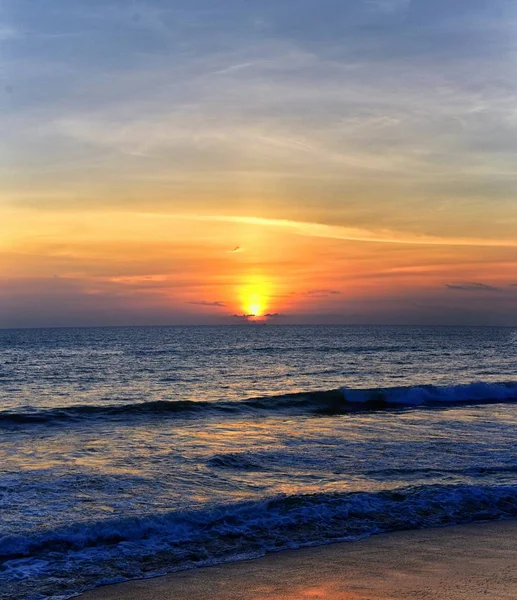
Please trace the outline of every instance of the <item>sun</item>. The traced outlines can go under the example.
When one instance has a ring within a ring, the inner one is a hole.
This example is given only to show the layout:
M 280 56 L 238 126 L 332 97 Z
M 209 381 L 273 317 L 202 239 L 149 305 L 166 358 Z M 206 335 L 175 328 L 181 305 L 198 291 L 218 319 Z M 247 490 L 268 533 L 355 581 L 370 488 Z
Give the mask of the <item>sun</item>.
M 260 318 L 264 316 L 267 312 L 271 293 L 271 283 L 263 276 L 255 275 L 247 277 L 239 288 L 240 307 L 243 313 L 249 317 Z
M 256 298 L 251 298 L 248 303 L 246 307 L 244 307 L 246 314 L 251 315 L 256 317 L 260 317 L 264 315 L 264 310 L 260 299 Z

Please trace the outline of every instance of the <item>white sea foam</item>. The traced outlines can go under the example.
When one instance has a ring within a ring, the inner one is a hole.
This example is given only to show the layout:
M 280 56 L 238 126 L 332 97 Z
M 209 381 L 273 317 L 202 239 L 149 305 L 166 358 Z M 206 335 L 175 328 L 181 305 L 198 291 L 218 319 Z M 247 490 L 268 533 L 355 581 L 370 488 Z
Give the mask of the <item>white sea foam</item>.
M 52 598 L 52 578 L 63 575 L 70 584 L 61 591 L 69 595 L 113 578 L 125 579 L 262 554 L 269 551 L 341 540 L 351 540 L 382 531 L 417 528 L 517 516 L 517 486 L 428 486 L 373 493 L 346 493 L 285 496 L 267 500 L 215 507 L 207 510 L 147 516 L 139 519 L 115 519 L 60 528 L 26 536 L 5 536 L 0 539 L 0 554 L 4 558 L 0 582 L 11 594 L 11 599 L 28 597 L 31 592 L 48 590 L 47 596 Z
M 351 389 L 343 386 L 342 391 L 344 397 L 347 402 L 361 404 L 371 402 L 385 403 L 390 405 L 413 406 L 440 404 L 451 404 L 493 402 L 509 400 L 517 400 L 517 384 L 513 382 L 501 383 L 475 382 L 476 383 L 445 386 L 429 385 L 400 387 L 365 389 Z

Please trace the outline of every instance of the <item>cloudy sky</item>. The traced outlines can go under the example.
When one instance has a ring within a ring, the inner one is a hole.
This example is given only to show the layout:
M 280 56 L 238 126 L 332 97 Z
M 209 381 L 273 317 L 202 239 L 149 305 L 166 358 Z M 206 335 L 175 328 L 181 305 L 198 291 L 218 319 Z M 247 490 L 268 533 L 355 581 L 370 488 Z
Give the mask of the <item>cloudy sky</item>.
M 234 323 L 259 318 L 281 323 L 372 323 L 517 324 L 517 3 L 513 0 L 66 0 L 0 0 L 0 177 L 0 327 L 68 325 Z

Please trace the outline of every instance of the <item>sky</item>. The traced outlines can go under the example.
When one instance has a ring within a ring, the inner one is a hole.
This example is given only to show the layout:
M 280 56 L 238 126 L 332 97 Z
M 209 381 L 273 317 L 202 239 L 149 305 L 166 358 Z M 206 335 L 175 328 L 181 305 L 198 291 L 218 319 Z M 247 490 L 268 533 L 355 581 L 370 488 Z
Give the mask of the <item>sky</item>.
M 137 0 L 0 0 L 0 327 L 111 325 L 221 324 L 267 321 L 273 323 L 368 323 L 464 325 L 517 325 L 517 2 L 509 0 Z

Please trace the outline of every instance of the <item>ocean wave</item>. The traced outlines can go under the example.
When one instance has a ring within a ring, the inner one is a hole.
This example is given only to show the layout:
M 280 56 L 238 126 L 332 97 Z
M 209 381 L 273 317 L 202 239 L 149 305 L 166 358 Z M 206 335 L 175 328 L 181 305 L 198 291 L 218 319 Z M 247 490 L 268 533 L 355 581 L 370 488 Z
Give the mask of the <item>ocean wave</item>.
M 353 540 L 379 532 L 439 526 L 483 520 L 517 517 L 517 486 L 453 486 L 439 485 L 400 488 L 392 491 L 295 495 L 203 509 L 196 511 L 148 515 L 141 518 L 120 518 L 74 525 L 32 533 L 0 537 L 0 583 L 12 591 L 10 598 L 25 598 L 33 590 L 47 597 L 52 597 L 57 575 L 70 586 L 60 592 L 62 597 L 100 584 L 100 572 L 104 579 L 128 579 L 246 557 L 259 556 L 271 551 L 338 541 Z
M 386 481 L 392 479 L 399 481 L 403 478 L 406 482 L 417 479 L 450 476 L 448 475 L 479 478 L 497 475 L 507 475 L 513 478 L 517 475 L 517 465 L 502 465 L 500 466 L 471 466 L 463 468 L 449 468 L 427 467 L 413 468 L 409 467 L 405 468 L 396 468 L 374 469 L 366 470 L 362 472 L 364 476 L 382 481 Z
M 126 404 L 84 405 L 74 405 L 65 407 L 0 411 L 0 425 L 60 422 L 67 422 L 91 418 L 124 419 L 135 417 L 207 415 L 221 413 L 243 415 L 252 412 L 272 415 L 277 413 L 292 414 L 334 415 L 395 409 L 424 407 L 428 408 L 475 404 L 491 404 L 517 401 L 517 382 L 492 383 L 477 382 L 475 383 L 447 386 L 428 385 L 363 389 L 341 388 L 335 390 L 298 392 L 284 395 L 259 397 L 240 401 L 220 401 L 216 402 L 183 400 L 173 401 L 161 400 Z
M 261 471 L 266 469 L 265 467 L 257 457 L 248 455 L 245 453 L 242 452 L 238 453 L 231 453 L 215 455 L 207 461 L 208 466 L 225 469 L 231 469 L 249 471 Z

